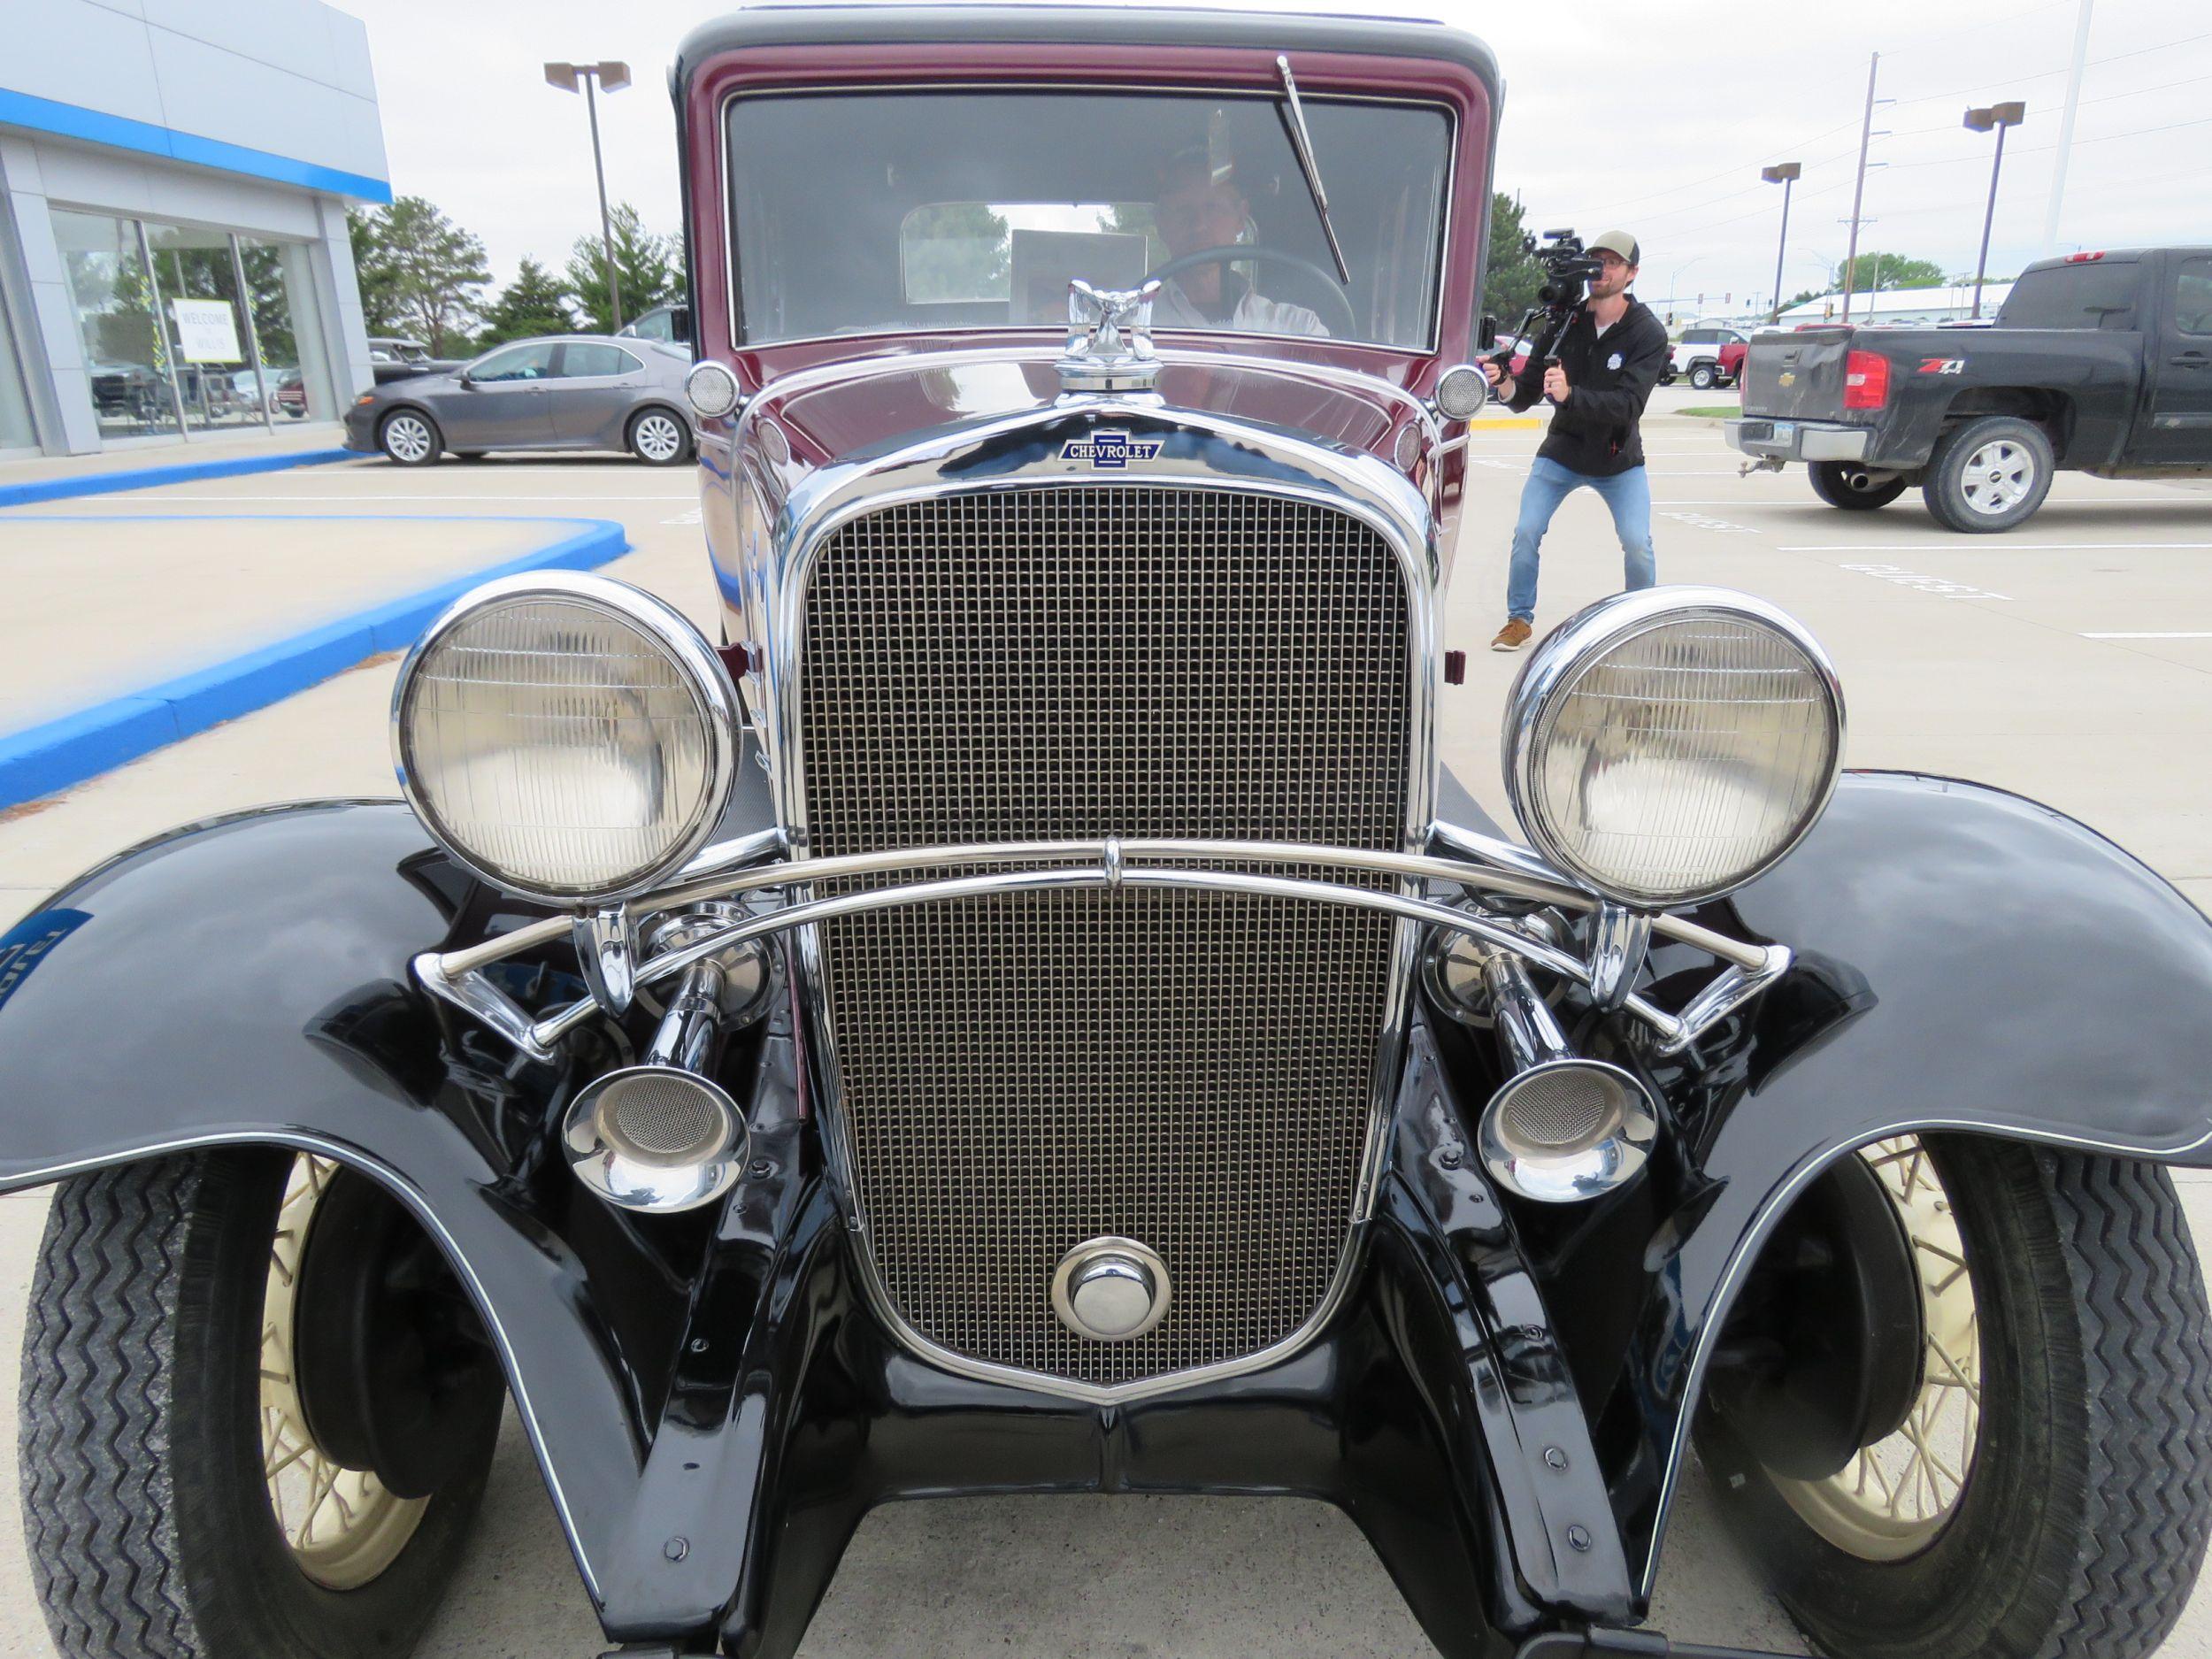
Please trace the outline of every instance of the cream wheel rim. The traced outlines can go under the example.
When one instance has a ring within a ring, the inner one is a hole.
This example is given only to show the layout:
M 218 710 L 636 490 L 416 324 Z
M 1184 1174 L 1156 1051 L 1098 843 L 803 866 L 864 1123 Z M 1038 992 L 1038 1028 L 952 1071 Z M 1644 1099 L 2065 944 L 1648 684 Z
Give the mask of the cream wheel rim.
M 272 1247 L 262 1327 L 259 1409 L 264 1474 L 272 1509 L 288 1548 L 303 1573 L 326 1588 L 341 1591 L 360 1588 L 384 1573 L 403 1551 L 422 1521 L 429 1499 L 403 1500 L 386 1490 L 373 1472 L 343 1468 L 321 1450 L 309 1431 L 296 1386 L 293 1353 L 295 1289 L 309 1225 L 339 1166 L 330 1160 L 303 1155 L 296 1158 L 285 1188 Z
M 1911 1243 L 1922 1290 L 1926 1341 L 1922 1389 L 1898 1432 L 1861 1450 L 1842 1471 L 1823 1481 L 1800 1482 L 1776 1478 L 1775 1486 L 1790 1506 L 1824 1540 L 1855 1556 L 1875 1562 L 1901 1561 L 1931 1547 L 1955 1513 L 1971 1475 L 1978 1441 L 1982 1379 L 1977 1304 L 1952 1202 L 1924 1146 L 1914 1138 L 1881 1141 L 1861 1150 L 1897 1206 Z

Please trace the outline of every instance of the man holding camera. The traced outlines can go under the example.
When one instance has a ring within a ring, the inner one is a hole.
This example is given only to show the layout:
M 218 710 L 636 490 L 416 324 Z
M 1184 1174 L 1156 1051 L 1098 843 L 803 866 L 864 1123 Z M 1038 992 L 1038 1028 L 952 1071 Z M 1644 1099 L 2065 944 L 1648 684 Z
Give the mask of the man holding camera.
M 1624 557 L 1624 586 L 1631 590 L 1652 586 L 1656 579 L 1650 528 L 1651 500 L 1638 422 L 1670 353 L 1666 329 L 1655 315 L 1627 291 L 1638 273 L 1640 248 L 1632 234 L 1612 230 L 1593 240 L 1586 250 L 1600 267 L 1588 280 L 1587 298 L 1560 330 L 1555 325 L 1532 348 L 1523 373 L 1531 383 L 1521 385 L 1494 360 L 1484 366 L 1500 400 L 1517 411 L 1545 397 L 1555 407 L 1548 430 L 1525 485 L 1512 541 L 1506 623 L 1491 642 L 1494 651 L 1517 651 L 1532 634 L 1540 544 L 1554 515 L 1569 493 L 1586 486 L 1598 492 L 1609 507 Z

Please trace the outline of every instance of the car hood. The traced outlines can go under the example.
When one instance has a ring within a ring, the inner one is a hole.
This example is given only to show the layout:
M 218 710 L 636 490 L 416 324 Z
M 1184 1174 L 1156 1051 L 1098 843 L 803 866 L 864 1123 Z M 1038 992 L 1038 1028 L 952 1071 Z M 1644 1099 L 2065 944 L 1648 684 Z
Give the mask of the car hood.
M 744 425 L 770 456 L 790 458 L 778 467 L 786 487 L 818 466 L 857 457 L 941 428 L 1049 409 L 1062 393 L 1054 349 L 1024 351 L 951 351 L 892 359 L 872 358 L 797 372 L 771 382 L 748 407 Z M 1275 427 L 1325 445 L 1388 457 L 1401 427 L 1427 419 L 1417 398 L 1383 380 L 1323 365 L 1193 352 L 1164 353 L 1156 387 L 1168 414 L 1179 409 L 1231 416 Z

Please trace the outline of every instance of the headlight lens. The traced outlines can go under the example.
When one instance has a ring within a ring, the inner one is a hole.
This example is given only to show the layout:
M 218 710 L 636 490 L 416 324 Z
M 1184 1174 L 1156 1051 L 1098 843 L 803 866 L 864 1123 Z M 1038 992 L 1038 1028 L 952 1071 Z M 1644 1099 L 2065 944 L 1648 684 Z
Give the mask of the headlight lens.
M 659 599 L 607 578 L 562 573 L 502 579 L 467 594 L 434 623 L 402 666 L 394 702 L 394 745 L 403 786 L 429 831 L 460 861 L 502 887 L 554 900 L 615 898 L 644 889 L 681 865 L 710 835 L 730 791 L 735 741 L 734 700 L 719 660 L 687 621 Z
M 1773 864 L 1810 828 L 1830 797 L 1839 764 L 1845 721 L 1840 690 L 1825 653 L 1793 619 L 1763 601 L 1719 588 L 1668 588 L 1621 595 L 1578 613 L 1537 648 L 1515 681 L 1504 737 L 1507 785 L 1523 828 L 1537 850 L 1605 895 L 1647 909 L 1692 902 L 1731 891 Z

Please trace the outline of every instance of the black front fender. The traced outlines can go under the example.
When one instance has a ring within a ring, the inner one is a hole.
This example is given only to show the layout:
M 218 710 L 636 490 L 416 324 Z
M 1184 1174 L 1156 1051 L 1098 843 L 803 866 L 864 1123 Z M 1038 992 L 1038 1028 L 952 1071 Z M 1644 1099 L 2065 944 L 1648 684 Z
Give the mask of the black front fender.
M 1671 1075 L 1666 1087 L 1700 1179 L 1692 1195 L 1648 1243 L 1645 1301 L 1616 1396 L 1644 1424 L 1643 1453 L 1615 1485 L 1625 1531 L 1649 1540 L 1639 1571 L 1647 1594 L 1655 1571 L 1658 1541 L 1710 1353 L 1745 1270 L 1793 1197 L 1832 1162 L 1873 1141 L 1932 1130 L 1979 1133 L 2185 1164 L 2212 1163 L 2212 924 L 2163 879 L 2098 833 L 2048 807 L 1987 787 L 1911 774 L 1847 773 L 1814 833 L 1773 872 L 1737 895 L 1725 926 L 1789 944 L 1801 953 L 1793 972 Z
M 358 1167 L 398 1195 L 440 1242 L 488 1324 L 588 1589 L 604 1608 L 600 1567 L 610 1559 L 644 1458 L 634 1377 L 604 1320 L 585 1261 L 534 1214 L 518 1182 L 537 1137 L 576 1086 L 575 1061 L 533 1065 L 447 1013 L 411 980 L 411 956 L 473 932 L 502 902 L 453 871 L 403 804 L 394 802 L 311 803 L 253 812 L 188 828 L 111 860 L 49 901 L 0 942 L 0 1190 L 147 1156 L 232 1143 L 283 1144 Z

